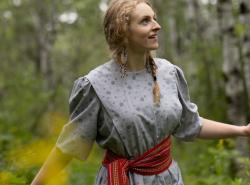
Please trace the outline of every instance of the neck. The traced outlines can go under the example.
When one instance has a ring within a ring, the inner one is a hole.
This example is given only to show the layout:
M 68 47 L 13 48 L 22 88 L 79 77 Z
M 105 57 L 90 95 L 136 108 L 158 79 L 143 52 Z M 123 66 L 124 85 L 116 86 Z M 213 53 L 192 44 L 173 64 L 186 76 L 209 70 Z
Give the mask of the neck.
M 128 54 L 127 67 L 128 71 L 138 71 L 144 69 L 145 69 L 146 58 L 146 54 L 145 52 L 143 53 L 137 53 L 130 50 L 127 50 Z

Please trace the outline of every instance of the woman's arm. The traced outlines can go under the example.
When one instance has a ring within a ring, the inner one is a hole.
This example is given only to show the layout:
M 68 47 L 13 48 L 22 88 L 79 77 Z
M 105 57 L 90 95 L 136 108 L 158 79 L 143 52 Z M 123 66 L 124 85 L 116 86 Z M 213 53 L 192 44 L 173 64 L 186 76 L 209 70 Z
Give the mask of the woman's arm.
M 202 127 L 200 133 L 198 137 L 204 139 L 219 139 L 231 137 L 242 136 L 250 136 L 250 124 L 249 124 L 245 126 L 239 126 L 227 124 L 222 123 L 202 118 Z
M 45 185 L 49 180 L 51 178 L 58 174 L 71 160 L 72 158 L 72 156 L 64 154 L 58 149 L 55 147 L 54 147 L 49 155 L 47 159 L 35 177 L 32 182 L 31 185 Z

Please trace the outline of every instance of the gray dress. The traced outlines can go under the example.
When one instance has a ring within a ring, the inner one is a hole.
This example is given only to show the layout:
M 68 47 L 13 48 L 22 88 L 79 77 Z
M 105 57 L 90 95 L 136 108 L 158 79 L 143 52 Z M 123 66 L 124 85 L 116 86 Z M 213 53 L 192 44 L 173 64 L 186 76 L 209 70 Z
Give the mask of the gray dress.
M 184 140 L 192 140 L 199 134 L 201 127 L 201 119 L 198 114 L 197 107 L 194 103 L 190 102 L 187 84 L 182 71 L 180 68 L 163 59 L 155 58 L 155 62 L 158 67 L 157 77 L 161 94 L 160 105 L 156 106 L 153 102 L 152 88 L 153 80 L 151 73 L 145 69 L 140 71 L 132 72 L 127 72 L 126 78 L 121 78 L 120 68 L 116 62 L 112 60 L 94 69 L 87 75 L 76 80 L 69 100 L 71 117 L 70 122 L 65 125 L 58 139 L 56 146 L 63 152 L 84 160 L 87 156 L 94 141 L 96 141 L 102 148 L 111 150 L 115 153 L 130 159 L 142 154 L 154 146 L 168 136 L 173 135 L 178 138 Z M 157 175 L 145 176 L 129 173 L 130 185 L 183 185 L 180 169 L 174 160 L 169 169 Z M 107 185 L 107 171 L 102 165 L 96 179 L 96 185 Z

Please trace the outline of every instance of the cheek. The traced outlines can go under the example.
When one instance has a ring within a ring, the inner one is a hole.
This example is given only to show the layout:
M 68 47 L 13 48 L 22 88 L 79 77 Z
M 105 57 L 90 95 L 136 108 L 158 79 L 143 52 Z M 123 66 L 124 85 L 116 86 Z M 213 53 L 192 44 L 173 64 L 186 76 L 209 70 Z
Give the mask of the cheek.
M 137 34 L 138 38 L 145 39 L 147 39 L 148 35 L 149 34 L 147 30 L 143 30 L 142 29 L 138 30 Z
M 149 34 L 148 30 L 144 28 L 143 29 L 141 28 L 136 28 L 132 30 L 131 31 L 131 38 L 134 40 L 143 41 L 141 40 L 146 40 L 148 38 L 148 34 Z
M 149 36 L 146 34 L 141 33 L 137 33 L 135 34 L 131 37 L 131 43 L 135 43 L 139 45 L 147 45 L 148 41 L 147 37 Z

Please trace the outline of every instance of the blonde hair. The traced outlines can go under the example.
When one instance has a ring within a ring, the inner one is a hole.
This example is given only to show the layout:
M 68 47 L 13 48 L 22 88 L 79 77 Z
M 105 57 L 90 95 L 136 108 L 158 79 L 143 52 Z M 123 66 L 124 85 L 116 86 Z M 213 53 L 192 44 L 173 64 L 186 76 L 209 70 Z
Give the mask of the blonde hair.
M 104 31 L 106 40 L 112 53 L 113 58 L 120 64 L 122 63 L 121 60 L 122 54 L 126 46 L 126 35 L 130 21 L 131 17 L 131 13 L 136 7 L 139 3 L 145 3 L 152 7 L 151 3 L 147 0 L 113 0 L 110 4 L 108 10 L 106 11 L 103 23 Z M 153 93 L 154 99 L 154 103 L 159 104 L 160 100 L 160 91 L 156 76 L 157 72 L 157 67 L 149 50 L 146 54 L 146 66 L 149 70 L 150 67 L 151 72 L 154 82 Z

